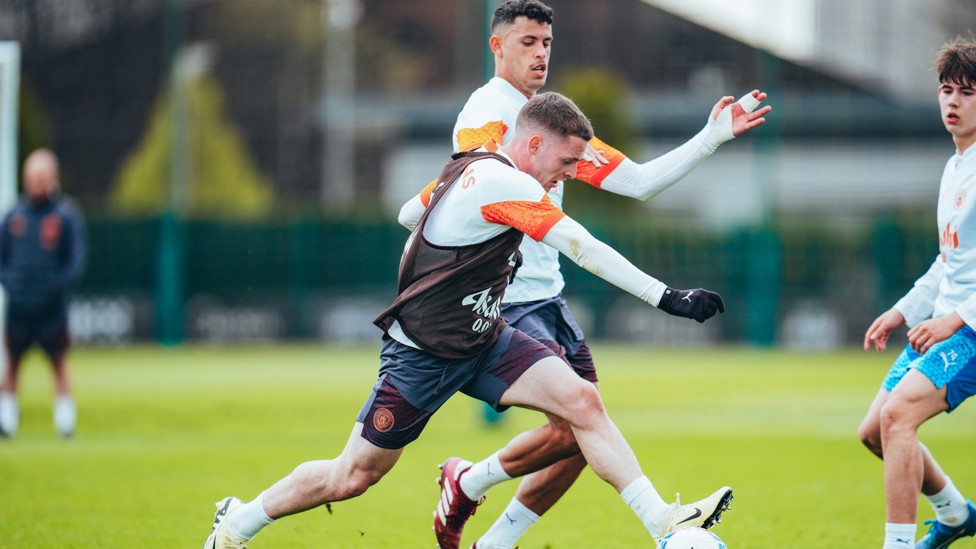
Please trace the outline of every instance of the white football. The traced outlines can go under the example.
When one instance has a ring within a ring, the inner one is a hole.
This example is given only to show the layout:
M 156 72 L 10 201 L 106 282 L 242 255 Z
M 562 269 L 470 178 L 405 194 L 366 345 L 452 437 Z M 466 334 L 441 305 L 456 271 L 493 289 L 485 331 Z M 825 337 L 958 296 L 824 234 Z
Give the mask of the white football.
M 659 549 L 727 549 L 727 546 L 720 538 L 710 531 L 702 528 L 693 527 L 678 530 L 666 536 L 659 541 Z

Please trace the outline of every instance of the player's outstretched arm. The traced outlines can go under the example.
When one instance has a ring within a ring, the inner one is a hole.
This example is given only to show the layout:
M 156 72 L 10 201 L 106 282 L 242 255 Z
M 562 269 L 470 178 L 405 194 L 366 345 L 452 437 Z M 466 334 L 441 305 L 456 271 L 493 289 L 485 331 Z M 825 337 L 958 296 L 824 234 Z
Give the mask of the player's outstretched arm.
M 614 193 L 642 200 L 646 200 L 665 190 L 688 174 L 723 143 L 764 123 L 765 117 L 771 110 L 770 106 L 759 107 L 768 94 L 755 90 L 736 101 L 730 96 L 721 98 L 713 107 L 702 130 L 691 139 L 677 148 L 646 163 L 638 164 L 596 139 L 592 140 L 593 148 L 611 160 L 610 164 L 595 169 L 585 162 L 581 162 L 577 178 Z
M 705 289 L 680 290 L 669 287 L 662 282 L 640 270 L 615 250 L 594 237 L 576 221 L 568 217 L 563 217 L 551 227 L 543 237 L 542 242 L 555 248 L 583 268 L 669 314 L 694 319 L 700 323 L 720 312 L 724 312 L 724 302 L 719 294 Z

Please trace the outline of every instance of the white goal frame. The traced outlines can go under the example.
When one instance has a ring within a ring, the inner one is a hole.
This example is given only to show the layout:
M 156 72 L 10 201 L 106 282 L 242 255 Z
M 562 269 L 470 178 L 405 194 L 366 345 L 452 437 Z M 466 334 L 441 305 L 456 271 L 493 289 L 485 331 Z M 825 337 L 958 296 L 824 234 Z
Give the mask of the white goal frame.
M 14 205 L 17 198 L 18 150 L 18 112 L 20 81 L 20 45 L 16 42 L 0 41 L 0 220 Z M 0 334 L 5 332 L 5 319 L 6 293 L 0 289 Z M 0 352 L 0 372 L 6 372 L 6 353 Z

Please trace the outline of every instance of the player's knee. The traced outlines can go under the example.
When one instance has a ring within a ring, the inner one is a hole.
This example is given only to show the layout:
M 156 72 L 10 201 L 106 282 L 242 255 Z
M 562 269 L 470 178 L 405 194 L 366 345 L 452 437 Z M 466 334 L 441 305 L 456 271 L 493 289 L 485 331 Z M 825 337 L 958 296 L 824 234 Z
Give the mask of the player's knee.
M 880 457 L 882 454 L 882 449 L 880 432 L 876 421 L 870 421 L 866 420 L 862 422 L 858 428 L 858 436 L 863 445 L 869 450 Z
M 339 483 L 338 494 L 337 500 L 354 498 L 363 495 L 371 486 L 379 481 L 382 476 L 368 470 L 355 468 L 343 474 L 337 475 Z
M 569 416 L 564 419 L 577 426 L 589 423 L 592 419 L 606 415 L 606 412 L 599 392 L 593 384 L 588 382 L 580 382 L 572 391 L 569 409 Z
M 880 418 L 880 434 L 882 440 L 908 432 L 913 432 L 917 426 L 913 425 L 910 419 L 911 417 L 908 411 L 910 405 L 897 398 L 890 398 L 882 407 L 879 414 Z
M 300 465 L 293 471 L 293 476 L 300 481 L 303 491 L 310 497 L 325 501 L 339 501 L 357 497 L 365 493 L 369 487 L 379 481 L 382 475 L 376 475 L 365 469 L 354 466 L 344 466 L 343 461 L 339 458 L 333 462 L 333 467 L 329 470 L 323 469 L 324 461 L 307 462 Z
M 360 470 L 361 471 L 354 471 L 346 480 L 348 495 L 348 497 L 357 497 L 363 494 L 374 484 L 379 480 L 368 472 Z

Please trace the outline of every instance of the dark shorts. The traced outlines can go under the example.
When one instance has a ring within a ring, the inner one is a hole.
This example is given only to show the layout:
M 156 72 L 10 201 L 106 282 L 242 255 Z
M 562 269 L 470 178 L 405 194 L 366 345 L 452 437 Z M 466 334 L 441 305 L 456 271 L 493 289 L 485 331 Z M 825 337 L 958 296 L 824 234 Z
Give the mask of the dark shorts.
M 593 383 L 598 381 L 592 356 L 582 331 L 575 320 L 563 297 L 560 295 L 552 298 L 530 302 L 504 304 L 501 313 L 508 324 L 552 348 L 565 359 L 579 376 Z
M 8 353 L 12 360 L 19 360 L 34 343 L 38 344 L 50 358 L 57 359 L 64 355 L 70 346 L 70 338 L 68 330 L 68 322 L 67 307 L 61 303 L 41 310 L 27 310 L 18 308 L 14 306 L 8 306 L 5 318 L 5 342 Z
M 398 342 L 388 337 L 383 338 L 378 379 L 369 397 L 357 417 L 364 425 L 362 436 L 376 446 L 388 449 L 399 449 L 416 440 L 434 413 L 455 393 L 460 392 L 487 403 L 500 412 L 508 407 L 499 404 L 500 397 L 527 369 L 543 358 L 557 355 L 551 349 L 517 330 L 507 326 L 493 346 L 474 357 L 463 359 L 445 359 Z
M 909 370 L 916 369 L 929 378 L 937 389 L 946 388 L 947 412 L 951 412 L 972 395 L 976 394 L 976 332 L 966 325 L 952 336 L 934 345 L 921 355 L 907 345 L 893 364 L 882 384 L 882 388 L 891 393 Z

